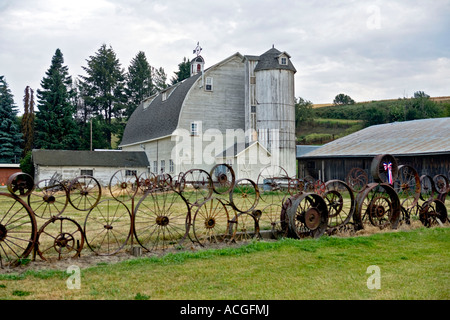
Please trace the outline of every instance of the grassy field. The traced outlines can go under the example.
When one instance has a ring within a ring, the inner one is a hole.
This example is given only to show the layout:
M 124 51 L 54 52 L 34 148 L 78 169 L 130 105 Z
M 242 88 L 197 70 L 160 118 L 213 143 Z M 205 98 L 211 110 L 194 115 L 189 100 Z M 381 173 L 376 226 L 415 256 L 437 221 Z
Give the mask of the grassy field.
M 227 246 L 222 248 L 172 253 L 159 257 L 141 257 L 113 264 L 100 263 L 95 266 L 81 270 L 80 289 L 69 289 L 67 283 L 70 275 L 63 270 L 46 270 L 4 274 L 0 275 L 0 298 L 9 300 L 16 299 L 44 299 L 129 300 L 140 299 L 163 300 L 248 300 L 279 300 L 328 299 L 337 300 L 358 299 L 439 300 L 448 300 L 450 296 L 449 277 L 450 253 L 450 228 L 424 228 L 420 227 L 414 230 L 382 232 L 364 236 L 346 237 L 324 236 L 319 239 L 264 241 L 254 241 L 241 246 Z M 371 265 L 379 268 L 379 289 L 369 289 L 372 273 L 367 271 Z

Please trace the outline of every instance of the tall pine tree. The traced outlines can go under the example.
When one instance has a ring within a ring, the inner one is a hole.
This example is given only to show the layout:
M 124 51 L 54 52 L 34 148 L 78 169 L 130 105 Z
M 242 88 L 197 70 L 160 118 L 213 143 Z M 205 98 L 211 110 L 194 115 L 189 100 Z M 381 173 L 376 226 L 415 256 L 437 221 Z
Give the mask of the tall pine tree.
M 177 72 L 173 72 L 175 73 L 175 75 L 171 80 L 172 85 L 182 81 L 190 77 L 190 62 L 185 56 L 180 64 L 178 64 L 179 69 Z
M 34 146 L 34 127 L 35 123 L 34 102 L 34 92 L 28 85 L 25 89 L 24 102 L 24 113 L 22 117 L 21 124 L 21 129 L 23 136 L 23 142 L 22 146 L 23 150 L 23 156 L 25 156 L 28 152 L 32 150 Z
M 68 67 L 63 65 L 64 61 L 62 52 L 58 48 L 51 60 L 51 65 L 41 83 L 42 89 L 37 89 L 38 105 L 38 111 L 35 120 L 35 143 L 37 148 L 50 149 L 56 149 L 77 150 L 79 146 L 78 136 L 79 132 L 74 117 L 76 111 L 75 107 L 71 104 L 71 97 L 72 93 L 71 89 L 72 80 L 68 73 Z
M 0 76 L 0 163 L 18 163 L 21 157 L 22 150 L 20 146 L 22 141 L 21 139 L 22 135 L 20 131 L 20 127 L 17 118 L 17 111 L 12 94 L 4 77 L 5 76 Z
M 85 76 L 81 76 L 81 81 L 80 85 L 85 93 L 84 98 L 86 106 L 92 110 L 93 116 L 99 116 L 103 122 L 102 127 L 107 144 L 111 149 L 112 134 L 119 134 L 123 131 L 124 125 L 121 120 L 124 116 L 127 99 L 124 93 L 125 83 L 125 73 L 122 69 L 119 61 L 113 49 L 103 44 L 96 54 L 87 60 L 87 66 L 82 68 L 88 74 Z
M 152 68 L 148 62 L 144 52 L 140 51 L 131 61 L 130 65 L 128 69 L 127 78 L 127 85 L 126 92 L 129 100 L 127 107 L 126 114 L 127 120 L 133 112 L 142 101 L 144 99 L 152 95 L 157 91 L 153 83 L 152 78 Z

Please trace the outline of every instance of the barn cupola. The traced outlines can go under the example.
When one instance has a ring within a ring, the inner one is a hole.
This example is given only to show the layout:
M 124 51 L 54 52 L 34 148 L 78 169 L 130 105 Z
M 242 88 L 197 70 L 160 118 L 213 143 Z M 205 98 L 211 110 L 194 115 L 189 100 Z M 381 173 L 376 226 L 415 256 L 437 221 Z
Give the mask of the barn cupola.
M 200 54 L 202 49 L 199 45 L 199 43 L 197 43 L 197 47 L 193 50 L 193 53 L 197 55 L 196 56 L 195 58 L 191 60 L 191 64 L 190 75 L 192 76 L 203 72 L 204 68 L 204 62 L 205 62 L 203 58 Z

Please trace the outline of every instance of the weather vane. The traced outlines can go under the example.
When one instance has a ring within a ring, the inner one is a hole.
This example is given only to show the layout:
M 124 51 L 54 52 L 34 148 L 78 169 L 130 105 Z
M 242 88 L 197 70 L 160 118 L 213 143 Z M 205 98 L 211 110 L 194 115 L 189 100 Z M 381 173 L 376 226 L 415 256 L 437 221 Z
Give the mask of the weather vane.
M 198 56 L 199 56 L 202 49 L 199 45 L 199 42 L 197 42 L 197 46 L 193 51 L 193 53 L 197 55 Z

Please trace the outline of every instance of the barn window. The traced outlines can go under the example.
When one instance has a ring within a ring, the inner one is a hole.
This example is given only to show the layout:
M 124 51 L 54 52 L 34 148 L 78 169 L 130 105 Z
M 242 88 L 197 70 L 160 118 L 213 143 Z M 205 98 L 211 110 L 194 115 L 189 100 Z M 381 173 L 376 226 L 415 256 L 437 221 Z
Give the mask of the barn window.
M 285 57 L 281 57 L 280 62 L 281 65 L 287 65 L 287 58 Z
M 172 173 L 174 172 L 174 163 L 172 159 L 169 159 L 169 172 Z
M 126 176 L 136 176 L 137 174 L 137 170 L 126 170 L 125 173 Z
M 158 162 L 157 161 L 153 161 L 153 172 L 156 173 L 158 172 Z
M 161 171 L 162 173 L 165 172 L 165 160 L 161 160 Z
M 93 170 L 91 169 L 81 169 L 80 171 L 80 175 L 84 175 L 93 176 Z
M 206 77 L 205 90 L 208 91 L 213 91 L 213 78 L 211 77 Z

